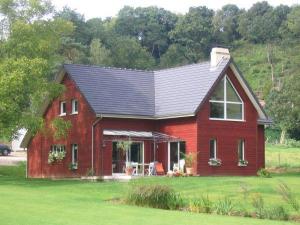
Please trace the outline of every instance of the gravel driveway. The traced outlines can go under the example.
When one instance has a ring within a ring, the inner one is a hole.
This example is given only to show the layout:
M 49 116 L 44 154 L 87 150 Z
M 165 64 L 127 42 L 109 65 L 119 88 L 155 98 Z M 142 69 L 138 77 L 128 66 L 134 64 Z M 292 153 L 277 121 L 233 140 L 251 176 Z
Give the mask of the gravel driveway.
M 5 165 L 16 165 L 20 162 L 25 162 L 26 160 L 26 152 L 22 151 L 20 152 L 13 152 L 8 156 L 1 156 L 0 154 L 0 166 Z

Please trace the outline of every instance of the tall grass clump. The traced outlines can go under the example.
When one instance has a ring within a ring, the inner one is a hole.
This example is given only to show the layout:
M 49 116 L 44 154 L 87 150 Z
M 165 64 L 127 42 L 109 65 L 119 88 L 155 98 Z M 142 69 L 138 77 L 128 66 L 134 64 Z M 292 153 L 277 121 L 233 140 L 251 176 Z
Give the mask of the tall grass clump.
M 204 213 L 212 213 L 212 210 L 213 206 L 212 202 L 209 198 L 207 194 L 206 196 L 201 196 L 200 199 L 196 199 L 191 201 L 190 200 L 189 209 L 191 212 Z
M 223 199 L 219 199 L 219 200 L 215 205 L 215 211 L 217 214 L 224 215 L 232 215 L 234 211 L 234 205 L 232 201 L 229 197 L 224 197 Z
M 300 207 L 299 203 L 296 198 L 294 194 L 292 193 L 290 189 L 287 185 L 286 183 L 282 182 L 278 185 L 278 191 L 281 196 L 282 196 L 283 200 L 289 204 L 295 211 L 299 211 Z
M 283 208 L 285 207 L 280 206 L 276 206 L 271 208 L 266 211 L 266 217 L 267 219 L 276 220 L 285 220 L 285 221 L 289 219 L 289 215 L 285 209 Z
M 145 206 L 154 208 L 167 209 L 178 209 L 182 207 L 183 207 L 183 201 L 181 197 L 171 188 L 167 186 L 163 185 L 141 185 L 136 187 L 135 187 L 130 190 L 126 198 L 127 203 L 139 206 Z
M 264 204 L 264 201 L 261 195 L 257 194 L 253 196 L 252 200 L 252 204 L 255 209 L 255 213 L 257 218 L 264 219 L 266 216 L 266 212 Z

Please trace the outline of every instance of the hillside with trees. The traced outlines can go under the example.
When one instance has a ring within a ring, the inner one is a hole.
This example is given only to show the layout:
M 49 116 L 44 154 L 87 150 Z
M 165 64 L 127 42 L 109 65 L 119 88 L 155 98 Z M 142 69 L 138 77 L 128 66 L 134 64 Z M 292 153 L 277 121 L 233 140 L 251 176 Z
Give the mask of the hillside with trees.
M 282 5 L 274 7 L 265 2 L 258 2 L 247 10 L 239 8 L 235 5 L 225 5 L 220 10 L 214 11 L 204 6 L 192 7 L 185 15 L 179 15 L 164 9 L 155 7 L 135 8 L 127 6 L 120 10 L 117 16 L 103 19 L 99 17 L 86 20 L 83 15 L 67 7 L 58 12 L 48 0 L 0 0 L 1 25 L 0 30 L 1 45 L 0 59 L 0 137 L 13 137 L 20 128 L 24 127 L 34 132 L 42 128 L 43 121 L 38 109 L 45 98 L 55 98 L 64 89 L 59 85 L 54 83 L 53 80 L 62 63 L 78 63 L 105 66 L 144 69 L 154 69 L 170 67 L 208 60 L 211 48 L 215 46 L 225 46 L 229 48 L 236 62 L 258 97 L 266 103 L 265 108 L 274 121 L 273 128 L 281 131 L 281 142 L 283 143 L 287 136 L 300 140 L 300 52 L 300 6 L 290 6 Z

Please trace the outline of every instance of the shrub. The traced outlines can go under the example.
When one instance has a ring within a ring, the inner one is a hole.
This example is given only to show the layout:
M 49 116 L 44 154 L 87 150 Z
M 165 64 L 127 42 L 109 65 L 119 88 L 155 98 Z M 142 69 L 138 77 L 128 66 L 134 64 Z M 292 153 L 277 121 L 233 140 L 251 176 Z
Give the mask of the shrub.
M 294 210 L 299 211 L 300 207 L 299 203 L 294 195 L 291 191 L 289 187 L 283 182 L 281 182 L 278 186 L 278 191 L 281 196 L 282 196 L 283 200 L 287 202 Z
M 262 167 L 259 171 L 258 169 L 257 175 L 264 178 L 271 178 L 271 175 L 269 171 L 263 168 Z
M 276 206 L 270 209 L 265 213 L 267 214 L 266 218 L 273 220 L 287 220 L 289 219 L 289 215 L 286 211 L 282 206 Z
M 264 207 L 264 201 L 262 197 L 260 196 L 262 195 L 256 194 L 252 199 L 252 204 L 255 209 L 255 211 L 256 217 L 262 219 L 266 217 L 266 211 Z
M 225 198 L 219 200 L 215 205 L 215 211 L 217 214 L 224 215 L 231 215 L 233 213 L 234 205 L 230 198 L 229 197 L 225 197 Z
M 299 141 L 292 139 L 287 139 L 285 142 L 285 143 L 288 147 L 292 147 L 299 148 L 300 146 L 300 141 Z
M 161 185 L 141 185 L 143 186 L 138 186 L 133 188 L 129 193 L 126 199 L 126 203 L 133 204 L 139 206 L 146 206 L 155 208 L 166 209 L 178 209 L 183 206 L 183 202 L 180 196 L 171 188 L 167 186 Z
M 212 203 L 209 198 L 208 195 L 206 196 L 201 196 L 201 198 L 200 199 L 196 199 L 190 202 L 189 206 L 189 210 L 193 212 L 202 213 L 211 213 L 212 211 Z

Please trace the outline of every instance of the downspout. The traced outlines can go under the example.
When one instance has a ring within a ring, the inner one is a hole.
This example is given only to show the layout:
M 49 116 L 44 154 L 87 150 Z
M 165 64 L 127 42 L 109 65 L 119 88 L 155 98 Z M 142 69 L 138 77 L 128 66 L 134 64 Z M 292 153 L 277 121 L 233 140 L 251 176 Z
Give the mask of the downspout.
M 93 176 L 94 174 L 94 128 L 98 122 L 102 119 L 102 116 L 100 117 L 94 121 L 94 123 L 92 125 L 92 145 L 91 160 L 91 169 L 93 172 Z

